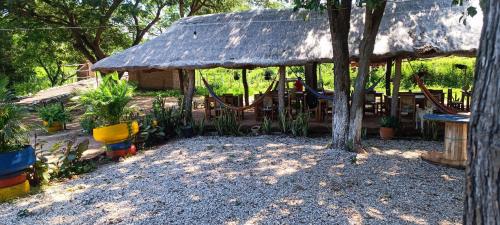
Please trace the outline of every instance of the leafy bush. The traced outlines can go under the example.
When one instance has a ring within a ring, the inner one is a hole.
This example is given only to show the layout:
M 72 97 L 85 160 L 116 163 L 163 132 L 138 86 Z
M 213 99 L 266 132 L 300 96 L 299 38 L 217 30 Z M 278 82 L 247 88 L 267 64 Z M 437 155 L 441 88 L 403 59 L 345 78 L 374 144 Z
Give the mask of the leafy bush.
M 194 126 L 195 132 L 199 135 L 203 135 L 205 132 L 205 120 L 203 117 L 200 121 L 196 122 L 194 122 Z
M 93 133 L 93 129 L 97 127 L 99 125 L 97 125 L 95 116 L 91 115 L 83 115 L 80 119 L 80 125 L 85 134 L 91 135 Z
M 29 127 L 25 124 L 23 119 L 25 114 L 24 110 L 12 103 L 8 102 L 10 99 L 10 95 L 7 89 L 8 79 L 1 79 L 0 82 L 0 153 L 5 152 L 19 150 L 25 145 L 29 143 L 29 139 L 28 137 L 29 131 Z
M 398 126 L 398 119 L 396 117 L 390 116 L 385 116 L 381 118 L 380 123 L 381 127 L 393 128 L 397 128 Z
M 106 76 L 98 87 L 85 93 L 79 98 L 80 104 L 86 107 L 85 116 L 94 116 L 97 120 L 97 125 L 112 125 L 120 123 L 124 117 L 131 112 L 126 106 L 132 98 L 135 89 L 132 85 L 128 84 L 126 80 L 120 80 L 117 74 Z
M 228 110 L 224 110 L 219 117 L 216 118 L 214 122 L 216 129 L 219 135 L 221 135 L 236 136 L 241 134 L 240 129 L 240 125 L 237 120 L 236 118 L 236 114 L 232 111 Z
M 62 124 L 67 122 L 70 121 L 70 115 L 65 109 L 62 104 L 58 103 L 54 103 L 42 107 L 38 109 L 38 113 L 40 118 L 48 123 L 48 126 L 52 126 L 54 123 L 58 122 Z
M 289 131 L 291 123 L 291 122 L 288 117 L 286 112 L 284 112 L 279 114 L 279 123 L 280 129 L 283 134 L 285 134 Z
M 65 142 L 65 146 L 63 142 L 56 143 L 48 150 L 53 153 L 58 151 L 62 153 L 58 160 L 49 166 L 50 176 L 54 178 L 68 178 L 74 175 L 82 174 L 83 173 L 87 173 L 95 169 L 95 165 L 81 160 L 82 155 L 84 151 L 88 150 L 89 141 L 90 140 L 86 139 L 75 146 L 76 141 L 70 140 Z
M 304 136 L 304 137 L 308 135 L 309 125 L 309 114 L 307 113 L 300 112 L 296 117 L 291 123 L 290 129 L 292 133 L 292 135 L 297 136 Z
M 261 131 L 265 134 L 270 134 L 272 130 L 272 121 L 266 117 L 264 117 L 263 122 L 261 126 Z

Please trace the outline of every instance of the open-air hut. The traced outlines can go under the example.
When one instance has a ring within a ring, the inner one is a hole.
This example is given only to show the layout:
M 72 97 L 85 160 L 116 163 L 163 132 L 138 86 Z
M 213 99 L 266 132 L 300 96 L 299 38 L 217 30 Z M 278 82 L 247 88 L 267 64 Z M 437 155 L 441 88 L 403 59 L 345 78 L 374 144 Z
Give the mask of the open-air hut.
M 332 49 L 327 12 L 286 10 L 255 10 L 243 12 L 200 16 L 184 18 L 176 22 L 163 34 L 152 40 L 130 48 L 99 61 L 93 66 L 93 70 L 110 71 L 126 71 L 139 74 L 145 72 L 172 70 L 186 71 L 189 75 L 187 79 L 194 79 L 194 70 L 221 67 L 239 69 L 280 66 L 280 86 L 285 74 L 285 66 L 298 66 L 332 62 Z M 423 0 L 418 2 L 410 1 L 392 1 L 387 3 L 385 15 L 381 23 L 374 51 L 373 62 L 384 62 L 396 59 L 396 78 L 398 74 L 402 58 L 421 58 L 452 55 L 475 56 L 482 26 L 482 13 L 477 6 L 479 14 L 472 18 L 468 18 L 465 25 L 459 20 L 466 8 L 452 5 L 449 0 Z M 351 18 L 351 27 L 349 39 L 350 54 L 353 61 L 357 59 L 359 43 L 362 35 L 364 8 L 354 7 Z M 194 81 L 190 81 L 189 85 L 194 86 Z

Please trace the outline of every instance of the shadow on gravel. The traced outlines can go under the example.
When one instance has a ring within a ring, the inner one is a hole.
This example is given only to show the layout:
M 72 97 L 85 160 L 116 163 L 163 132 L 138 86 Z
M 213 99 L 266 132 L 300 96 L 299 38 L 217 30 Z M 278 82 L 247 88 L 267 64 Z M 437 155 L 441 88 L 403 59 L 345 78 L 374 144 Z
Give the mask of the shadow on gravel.
M 148 151 L 119 163 L 103 167 L 92 173 L 62 185 L 61 189 L 34 196 L 26 202 L 19 201 L 5 209 L 0 209 L 0 220 L 23 223 L 78 224 L 111 224 L 115 223 L 166 224 L 295 224 L 302 223 L 325 224 L 419 224 L 460 223 L 462 213 L 463 171 L 431 165 L 411 156 L 413 151 L 423 151 L 438 148 L 440 144 L 432 142 L 416 143 L 405 141 L 382 142 L 377 140 L 367 140 L 371 153 L 363 155 L 325 149 L 326 139 L 312 139 L 266 136 L 233 138 L 201 137 L 173 142 L 153 151 Z M 30 212 L 19 217 L 18 212 L 26 208 Z

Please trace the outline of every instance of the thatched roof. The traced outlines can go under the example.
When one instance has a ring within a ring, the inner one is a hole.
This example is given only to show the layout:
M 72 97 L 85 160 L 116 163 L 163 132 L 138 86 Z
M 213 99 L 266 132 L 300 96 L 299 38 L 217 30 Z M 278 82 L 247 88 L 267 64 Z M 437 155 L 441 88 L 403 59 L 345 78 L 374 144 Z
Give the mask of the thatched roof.
M 308 62 L 331 62 L 332 54 L 328 21 L 326 12 L 314 12 L 303 10 L 296 12 L 292 10 L 254 10 L 239 13 L 219 14 L 192 17 L 179 20 L 175 23 L 163 34 L 155 39 L 113 55 L 96 63 L 93 68 L 97 70 L 117 70 L 172 69 L 177 68 L 192 69 L 222 67 L 232 68 L 261 67 L 285 65 L 302 65 Z M 421 0 L 418 1 L 389 2 L 377 37 L 374 60 L 383 60 L 393 56 L 414 57 L 427 57 L 452 54 L 473 56 L 479 44 L 480 33 L 482 26 L 482 13 L 478 7 L 479 14 L 467 20 L 467 26 L 458 21 L 465 8 L 451 5 L 451 0 Z M 354 7 L 351 21 L 350 52 L 353 59 L 357 56 L 358 46 L 361 39 L 364 8 Z

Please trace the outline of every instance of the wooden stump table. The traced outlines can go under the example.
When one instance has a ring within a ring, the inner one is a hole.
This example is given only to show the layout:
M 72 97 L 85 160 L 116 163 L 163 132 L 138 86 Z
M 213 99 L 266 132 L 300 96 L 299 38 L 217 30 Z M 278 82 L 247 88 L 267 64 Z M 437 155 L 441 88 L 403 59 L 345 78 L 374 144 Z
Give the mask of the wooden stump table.
M 467 158 L 467 148 L 468 126 L 469 118 L 464 115 L 438 114 L 426 114 L 423 118 L 430 121 L 445 122 L 445 133 L 444 142 L 445 148 L 443 152 L 439 152 L 433 151 L 422 154 L 421 157 L 423 159 L 430 162 L 452 167 L 456 167 L 463 168 L 466 166 Z

